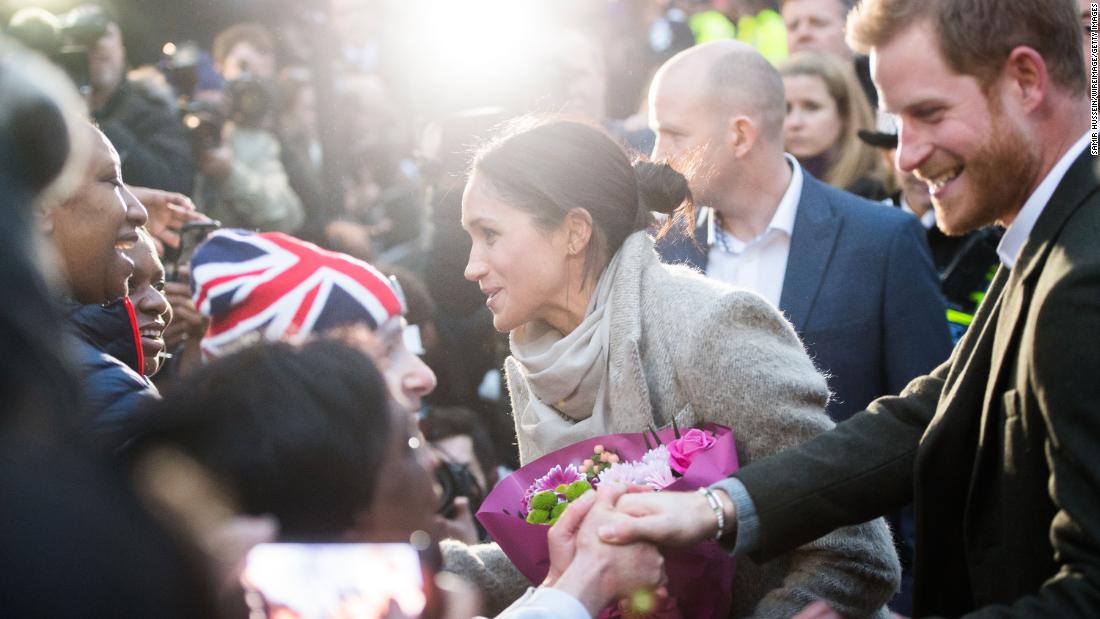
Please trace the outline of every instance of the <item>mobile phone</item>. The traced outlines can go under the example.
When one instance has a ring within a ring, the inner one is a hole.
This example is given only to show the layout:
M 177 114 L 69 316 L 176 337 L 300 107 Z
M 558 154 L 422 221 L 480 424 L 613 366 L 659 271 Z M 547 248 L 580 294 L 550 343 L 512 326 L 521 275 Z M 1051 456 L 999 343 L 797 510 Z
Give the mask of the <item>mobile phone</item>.
M 166 248 L 164 269 L 166 281 L 179 281 L 180 266 L 188 265 L 195 250 L 206 238 L 212 232 L 220 228 L 222 224 L 215 220 L 205 220 L 188 222 L 182 226 L 180 233 L 180 241 L 177 249 Z
M 342 543 L 320 544 L 275 543 L 257 545 L 248 554 L 241 578 L 252 617 L 318 619 L 387 619 L 391 617 L 421 618 L 427 605 L 426 584 L 418 552 L 410 544 L 376 544 Z

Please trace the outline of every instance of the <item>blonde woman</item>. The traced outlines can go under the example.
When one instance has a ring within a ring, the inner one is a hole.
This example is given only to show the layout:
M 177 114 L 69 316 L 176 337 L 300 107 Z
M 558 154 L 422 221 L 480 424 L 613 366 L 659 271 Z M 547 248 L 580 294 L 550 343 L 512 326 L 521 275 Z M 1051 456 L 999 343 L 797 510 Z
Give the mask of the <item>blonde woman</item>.
M 850 65 L 832 55 L 805 52 L 793 55 L 778 68 L 783 78 L 787 107 L 787 117 L 784 125 L 785 147 L 812 174 L 833 186 L 873 200 L 880 200 L 886 197 L 880 160 L 875 150 L 858 139 L 857 131 L 861 129 L 874 130 L 873 112 Z

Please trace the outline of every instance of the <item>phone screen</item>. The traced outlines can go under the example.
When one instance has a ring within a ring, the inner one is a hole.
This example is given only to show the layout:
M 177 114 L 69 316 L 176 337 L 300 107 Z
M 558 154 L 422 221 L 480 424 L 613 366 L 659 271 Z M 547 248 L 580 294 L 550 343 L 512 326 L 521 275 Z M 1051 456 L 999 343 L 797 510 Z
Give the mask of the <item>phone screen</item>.
M 420 617 L 426 606 L 425 584 L 418 552 L 409 544 L 305 544 L 278 543 L 258 545 L 249 552 L 241 579 L 252 615 L 278 619 L 370 619 Z

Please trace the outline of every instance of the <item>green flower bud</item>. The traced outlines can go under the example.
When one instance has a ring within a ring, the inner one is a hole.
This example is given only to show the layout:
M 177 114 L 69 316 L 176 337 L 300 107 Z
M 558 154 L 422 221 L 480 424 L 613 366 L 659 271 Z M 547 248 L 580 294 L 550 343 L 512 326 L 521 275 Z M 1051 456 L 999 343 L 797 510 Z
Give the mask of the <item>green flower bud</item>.
M 537 510 L 551 510 L 558 502 L 558 498 L 555 492 L 547 490 L 535 494 L 531 499 L 530 504 L 532 511 Z
M 591 484 L 586 480 L 577 480 L 570 484 L 563 493 L 568 501 L 574 501 L 586 492 L 592 489 Z
M 563 502 L 553 507 L 550 513 L 550 517 L 551 521 L 556 521 L 564 511 L 569 505 L 569 503 Z
M 547 524 L 550 518 L 550 512 L 546 510 L 540 510 L 532 509 L 528 514 L 526 520 L 528 523 L 535 524 Z

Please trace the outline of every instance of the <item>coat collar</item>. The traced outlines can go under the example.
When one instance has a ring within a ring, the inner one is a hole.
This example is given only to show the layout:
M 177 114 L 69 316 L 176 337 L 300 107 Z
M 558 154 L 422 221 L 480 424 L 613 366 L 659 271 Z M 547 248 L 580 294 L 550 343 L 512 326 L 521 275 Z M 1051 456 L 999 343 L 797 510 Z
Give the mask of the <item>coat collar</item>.
M 619 251 L 622 255 L 618 273 L 610 296 L 609 379 L 613 394 L 612 406 L 613 417 L 608 428 L 613 432 L 637 431 L 653 422 L 653 408 L 638 345 L 642 338 L 643 279 L 647 270 L 661 267 L 650 238 L 644 230 L 628 236 Z
M 1086 150 L 1071 166 L 1051 196 L 1021 249 L 1014 266 L 1009 273 L 1003 296 L 1001 311 L 1002 315 L 998 321 L 992 350 L 991 381 L 998 379 L 1020 330 L 1020 318 L 1027 310 L 1030 299 L 1027 283 L 1038 277 L 1055 242 L 1070 216 L 1094 193 L 1100 188 L 1100 183 L 1095 168 L 1096 159 Z
M 797 211 L 779 307 L 787 316 L 798 332 L 803 333 L 834 251 L 840 227 L 840 220 L 831 204 L 827 200 L 822 183 L 804 171 L 802 192 Z
M 139 374 L 143 374 L 144 362 L 140 338 L 138 334 L 135 309 L 127 296 L 104 305 L 83 305 L 71 300 L 63 300 L 59 303 L 75 334 L 81 339 L 100 351 L 114 357 Z

